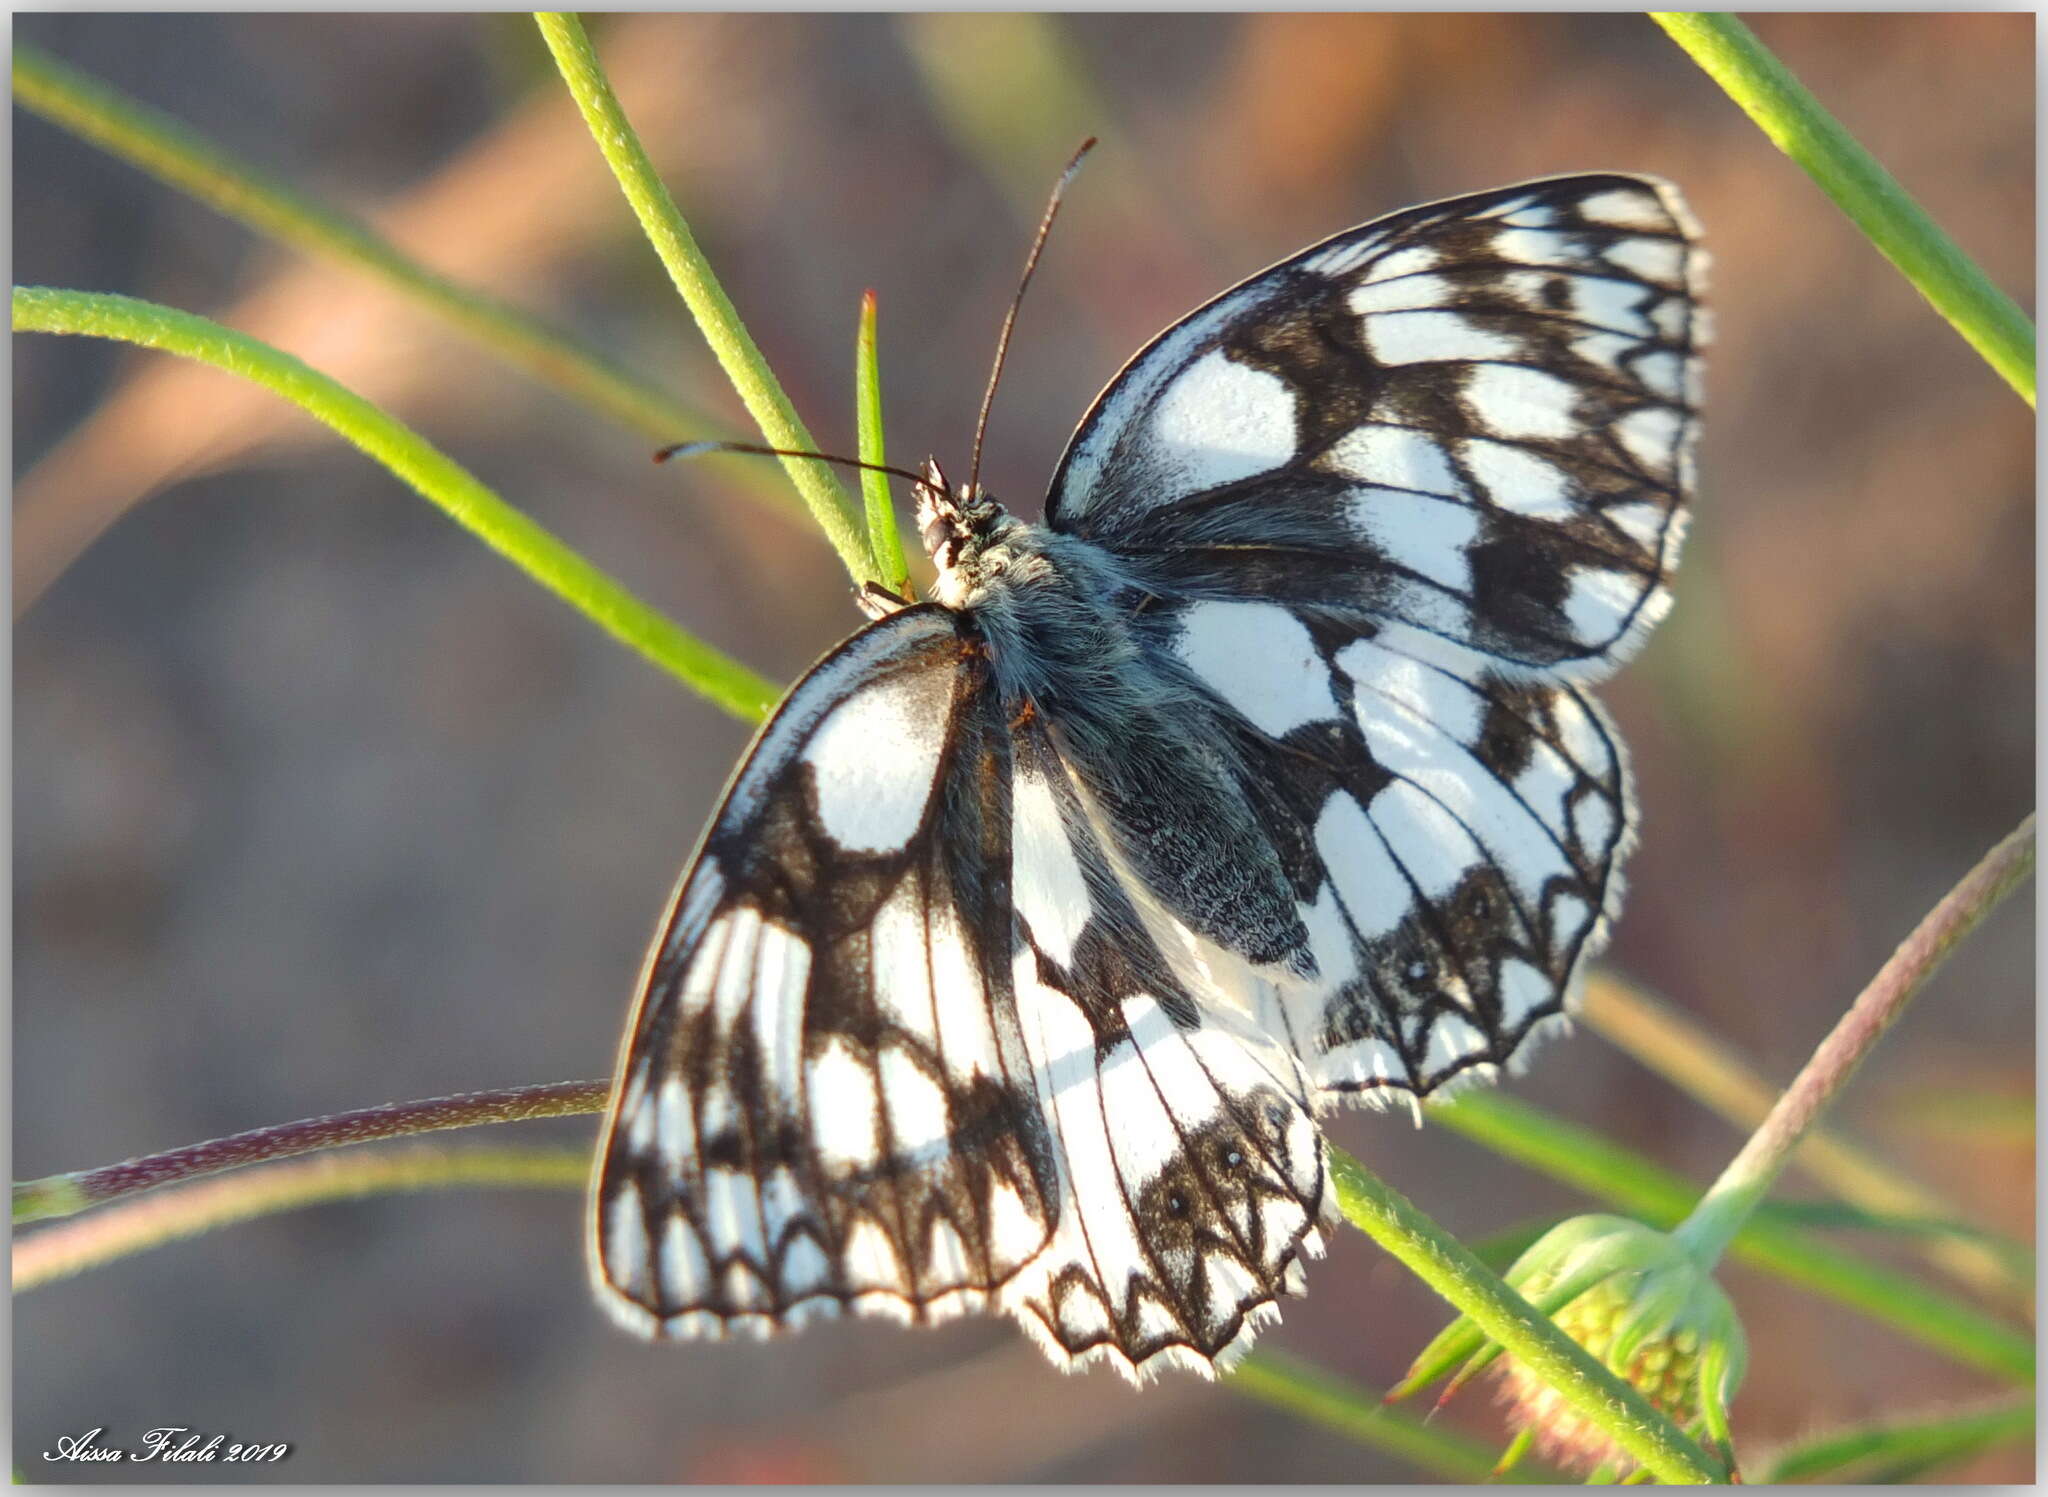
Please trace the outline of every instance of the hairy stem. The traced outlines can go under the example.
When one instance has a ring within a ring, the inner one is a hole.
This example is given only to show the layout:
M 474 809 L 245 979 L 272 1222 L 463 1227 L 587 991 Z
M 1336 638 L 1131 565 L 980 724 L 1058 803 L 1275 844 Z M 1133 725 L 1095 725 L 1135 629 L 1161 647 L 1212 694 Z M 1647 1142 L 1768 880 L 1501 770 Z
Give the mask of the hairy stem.
M 2033 1277 L 2014 1265 L 2031 1262 L 2031 1255 L 2013 1243 L 2006 1252 L 1960 1224 L 1961 1212 L 1940 1195 L 1849 1140 L 1816 1125 L 1795 1150 L 1791 1163 L 1842 1200 L 1881 1217 L 1926 1221 L 1932 1229 L 1913 1238 L 1912 1248 L 1959 1282 L 1996 1299 L 2032 1311 Z M 1580 1016 L 1593 1030 L 1676 1087 L 1745 1130 L 1754 1130 L 1769 1113 L 1779 1091 L 1741 1056 L 1666 1001 L 1608 972 L 1596 972 L 1587 984 Z
M 164 1185 L 256 1163 L 279 1160 L 331 1148 L 441 1130 L 548 1117 L 589 1114 L 602 1111 L 608 1098 L 609 1082 L 578 1081 L 509 1088 L 377 1106 L 264 1127 L 115 1164 L 18 1183 L 13 1188 L 13 1221 L 18 1224 L 65 1216 Z
M 536 21 L 566 83 L 642 227 L 730 381 L 771 447 L 808 451 L 819 450 L 716 277 L 614 95 L 584 28 L 573 13 L 535 13 Z M 870 549 L 861 515 L 825 463 L 784 457 L 783 466 L 856 583 L 870 580 L 889 586 Z
M 1727 1477 L 1717 1464 L 1633 1389 L 1612 1374 L 1491 1271 L 1468 1250 L 1350 1156 L 1330 1146 L 1330 1174 L 1338 1205 L 1346 1216 L 1548 1384 L 1579 1412 L 1664 1481 L 1687 1484 L 1723 1482 Z
M 15 330 L 94 336 L 130 342 L 208 363 L 270 389 L 299 406 L 382 464 L 499 554 L 618 639 L 730 713 L 748 721 L 759 721 L 781 694 L 781 688 L 692 635 L 646 604 L 388 413 L 287 353 L 204 318 L 126 296 L 19 286 L 12 295 Z
M 1853 1075 L 1867 1055 L 1960 942 L 2030 874 L 2035 862 L 2035 817 L 2030 813 L 2015 831 L 1993 848 L 1926 916 L 1859 995 L 1696 1208 L 1674 1233 L 1703 1263 L 1712 1265 L 1775 1182 L 1797 1145 Z

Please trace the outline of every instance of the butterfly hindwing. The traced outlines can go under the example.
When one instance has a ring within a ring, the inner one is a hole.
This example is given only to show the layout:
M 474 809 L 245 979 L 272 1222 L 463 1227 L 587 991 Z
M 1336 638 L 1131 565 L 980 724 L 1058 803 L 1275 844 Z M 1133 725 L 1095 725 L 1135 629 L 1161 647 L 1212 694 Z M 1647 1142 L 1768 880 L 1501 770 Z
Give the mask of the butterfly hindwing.
M 1301 1257 L 1322 1251 L 1315 1225 L 1325 1195 L 1321 1143 L 1300 1065 L 1281 1043 L 1255 1026 L 1197 1002 L 1153 943 L 1090 823 L 1079 789 L 1042 733 L 1027 729 L 1018 741 L 1015 807 L 1019 938 L 1014 975 L 1018 1010 L 1063 1171 L 1060 1225 L 1051 1246 L 1006 1292 L 1006 1304 L 1050 1352 L 1069 1358 L 1101 1357 L 1130 1375 L 1173 1364 L 1204 1372 L 1240 1354 L 1281 1294 L 1301 1292 Z
M 1321 1093 L 1426 1093 L 1453 1078 L 1506 1064 L 1537 1025 L 1561 1012 L 1613 909 L 1633 816 L 1619 743 L 1584 692 L 1487 671 L 1426 633 L 1254 599 L 1158 599 L 1138 619 L 1147 668 L 1173 712 L 1133 718 L 1127 753 L 1090 753 L 1073 734 L 1062 741 L 1091 823 L 1151 939 L 1205 1015 L 1251 1011 L 1263 1033 L 1290 1046 Z
M 1422 629 L 1487 656 L 1502 668 L 1585 682 L 1609 673 L 1662 613 L 1683 525 L 1697 415 L 1700 253 L 1676 192 L 1649 179 L 1604 175 L 1550 179 L 1409 210 L 1335 237 L 1249 280 L 1163 333 L 1112 382 L 1079 428 L 1050 489 L 1048 523 L 1129 556 L 1164 588 L 1259 595 L 1362 612 Z

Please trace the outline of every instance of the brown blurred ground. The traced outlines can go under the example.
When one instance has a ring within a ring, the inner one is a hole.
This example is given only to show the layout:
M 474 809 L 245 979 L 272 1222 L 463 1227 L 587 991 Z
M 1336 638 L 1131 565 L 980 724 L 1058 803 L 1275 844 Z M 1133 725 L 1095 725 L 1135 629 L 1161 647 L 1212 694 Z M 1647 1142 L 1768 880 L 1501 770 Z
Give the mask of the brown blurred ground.
M 1410 202 L 1552 172 L 1611 167 L 1672 177 L 1704 219 L 1717 265 L 1705 484 L 1671 622 L 1607 695 L 1634 746 L 1646 821 L 1613 960 L 1784 1077 L 1922 910 L 2032 803 L 2033 425 L 2025 408 L 1647 20 L 1529 16 L 1077 17 L 1058 23 L 1107 109 L 1076 108 L 1022 159 L 984 160 L 934 104 L 918 62 L 976 40 L 865 17 L 638 18 L 611 22 L 628 109 L 662 112 L 656 149 L 729 289 L 823 442 L 849 448 L 851 335 L 860 290 L 878 289 L 893 455 L 963 458 L 985 358 L 1027 234 L 1014 181 L 1043 182 L 1083 134 L 1103 136 L 1039 276 L 998 408 L 985 478 L 1027 513 L 1086 399 L 1144 337 L 1224 285 L 1320 236 Z M 155 419 L 209 451 L 156 473 L 149 431 L 100 425 L 89 486 L 54 490 L 38 459 L 153 361 L 106 345 L 26 337 L 15 348 L 16 472 L 46 502 L 94 504 L 156 490 L 62 576 L 16 629 L 15 1171 L 39 1176 L 316 1111 L 607 1070 L 642 942 L 745 733 L 600 636 L 323 431 L 255 406 L 212 429 L 229 383 L 193 380 Z M 832 1326 L 774 1346 L 648 1349 L 614 1334 L 583 1289 L 576 1199 L 456 1194 L 308 1211 L 166 1249 L 16 1305 L 16 1462 L 35 1476 L 57 1434 L 171 1422 L 296 1445 L 282 1480 L 1012 1479 L 1393 1480 L 1401 1465 L 1217 1390 L 1190 1385 L 1134 1398 L 1105 1374 L 1063 1382 L 1003 1327 Z M 17 111 L 16 280 L 131 293 L 221 315 L 297 276 L 297 350 L 385 400 L 476 473 L 694 628 L 784 678 L 858 622 L 828 551 L 746 500 L 717 465 L 652 471 L 646 442 L 544 393 L 342 271 L 312 270 Z M 550 173 L 573 172 L 578 139 L 529 24 L 510 18 L 29 16 L 17 34 L 187 120 L 309 189 L 370 212 L 432 188 L 529 105 Z M 1758 29 L 2004 287 L 2032 286 L 2034 20 L 2020 15 L 1764 16 Z M 1966 949 L 1859 1081 L 1841 1120 L 2006 1232 L 2032 1235 L 2032 1147 L 1975 1100 L 2032 1096 L 2032 899 L 2020 899 Z M 716 392 L 689 322 L 608 194 L 528 199 L 515 168 L 474 207 L 417 225 L 436 264 L 467 268 L 663 379 Z M 1821 1303 L 1735 1271 L 1755 1351 L 1736 1426 L 1752 1443 L 1989 1392 L 1985 1381 Z M 1383 1387 L 1443 1317 L 1437 1303 L 1356 1234 L 1345 1234 L 1272 1344 Z M 1734 1147 L 1733 1133 L 1590 1035 L 1545 1053 L 1520 1091 L 1704 1179 Z M 1374 1113 L 1332 1128 L 1449 1226 L 1476 1235 L 1580 1202 L 1450 1136 Z M 2032 1469 L 2015 1453 L 1954 1474 L 2013 1481 Z M 1446 1423 L 1491 1435 L 1478 1397 Z

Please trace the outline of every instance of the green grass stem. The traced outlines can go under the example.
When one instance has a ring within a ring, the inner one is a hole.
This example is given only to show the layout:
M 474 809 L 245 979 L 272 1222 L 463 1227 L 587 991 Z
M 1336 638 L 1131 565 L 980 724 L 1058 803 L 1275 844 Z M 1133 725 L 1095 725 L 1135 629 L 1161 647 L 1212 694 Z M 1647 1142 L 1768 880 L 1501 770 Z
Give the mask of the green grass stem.
M 1729 13 L 1650 13 L 1653 18 L 1788 156 L 1801 166 L 1922 295 L 2031 406 L 2035 400 L 2035 331 L 2028 317 L 1932 219 L 1856 138 L 1836 120 L 1744 23 Z
M 583 26 L 573 13 L 536 13 L 535 19 L 565 81 L 633 211 L 720 364 L 771 447 L 808 451 L 819 450 L 720 284 L 611 89 Z M 862 515 L 826 463 L 783 457 L 785 470 L 856 583 L 871 581 L 889 585 L 869 547 Z
M 531 376 L 639 433 L 664 442 L 720 433 L 711 418 L 506 301 L 462 286 L 415 260 L 364 223 L 235 158 L 193 129 L 26 44 L 17 44 L 13 59 L 14 100 L 23 108 L 260 234 L 296 250 L 370 275 L 453 325 Z M 776 485 L 761 488 L 787 503 L 786 492 Z
M 1910 1467 L 1916 1471 L 1938 1462 L 1960 1459 L 2009 1441 L 2030 1441 L 2036 1424 L 2033 1398 L 2028 1396 L 1974 1409 L 1950 1410 L 1914 1418 L 1892 1418 L 1803 1440 L 1768 1459 L 1754 1479 L 1765 1484 L 1820 1481 L 1840 1482 L 1881 1480 L 1880 1470 Z
M 856 399 L 858 456 L 863 462 L 879 466 L 887 462 L 879 374 L 876 295 L 871 289 L 864 294 L 860 309 L 856 348 Z M 904 598 L 909 596 L 909 575 L 887 474 L 866 468 L 861 472 L 868 540 L 885 585 Z
M 591 1169 L 588 1150 L 580 1147 L 467 1149 L 416 1146 L 403 1149 L 316 1156 L 168 1190 L 63 1224 L 17 1235 L 12 1250 L 12 1286 L 17 1293 L 52 1283 L 144 1251 L 263 1216 L 327 1202 L 454 1187 L 584 1189 Z
M 1222 1386 L 1283 1410 L 1340 1435 L 1404 1459 L 1423 1471 L 1452 1482 L 1479 1483 L 1494 1479 L 1497 1454 L 1476 1441 L 1382 1402 L 1382 1395 L 1297 1360 L 1264 1350 L 1248 1354 L 1223 1381 Z M 1513 1483 L 1553 1483 L 1559 1478 L 1539 1467 L 1505 1476 Z
M 297 405 L 389 469 L 473 535 L 616 638 L 730 713 L 747 721 L 758 721 L 781 695 L 780 687 L 703 642 L 626 590 L 534 520 L 513 507 L 397 419 L 289 354 L 204 318 L 126 296 L 20 286 L 13 292 L 13 325 L 16 330 L 101 337 L 146 346 L 203 362 L 261 385 Z

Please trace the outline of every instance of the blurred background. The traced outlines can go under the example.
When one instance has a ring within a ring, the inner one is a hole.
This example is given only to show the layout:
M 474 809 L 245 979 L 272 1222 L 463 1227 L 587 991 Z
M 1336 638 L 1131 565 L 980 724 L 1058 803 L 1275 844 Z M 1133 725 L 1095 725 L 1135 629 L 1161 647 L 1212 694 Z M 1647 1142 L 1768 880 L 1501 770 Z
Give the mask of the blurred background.
M 596 21 L 616 86 L 742 313 L 822 444 L 852 450 L 852 342 L 860 292 L 876 289 L 892 457 L 964 463 L 992 341 L 1045 189 L 1082 136 L 1100 135 L 1023 311 L 983 477 L 1027 516 L 1093 392 L 1155 330 L 1239 278 L 1327 234 L 1406 204 L 1538 175 L 1613 167 L 1680 183 L 1716 257 L 1704 484 L 1670 622 L 1605 695 L 1634 749 L 1645 827 L 1611 961 L 1783 1080 L 1922 912 L 2033 804 L 2034 517 L 2031 413 L 1651 22 L 1630 16 L 700 16 Z M 646 937 L 747 732 L 540 591 L 323 427 L 229 377 L 107 343 L 16 338 L 14 1174 L 78 1169 L 258 1125 L 385 1101 L 607 1073 Z M 1006 1323 L 826 1326 L 771 1345 L 644 1347 L 615 1332 L 589 1299 L 573 1193 L 453 1192 L 310 1209 L 167 1248 L 22 1298 L 14 1308 L 16 1462 L 43 1480 L 82 1474 L 36 1461 L 60 1434 L 176 1423 L 295 1446 L 262 1480 L 1396 1480 L 1411 1467 L 1218 1388 L 1178 1379 L 1135 1396 L 1107 1372 L 1063 1379 Z M 15 116 L 15 280 L 135 294 L 207 314 L 272 340 L 378 401 L 689 628 L 785 680 L 858 623 L 843 572 L 762 463 L 650 468 L 651 439 L 541 388 L 375 283 L 285 252 L 18 109 Z M 746 424 L 568 104 L 530 21 L 498 16 L 169 16 L 21 15 L 15 35 L 163 109 L 301 189 L 366 216 L 432 266 L 533 308 L 745 435 Z M 2035 49 L 2030 15 L 1762 15 L 1757 30 L 1999 282 L 2032 308 Z M 1869 1065 L 1837 1119 L 1997 1231 L 2032 1235 L 2033 898 L 1989 921 Z M 1725 1275 L 1754 1343 L 1735 1428 L 1750 1449 L 1848 1421 L 1976 1399 L 1996 1385 L 1922 1347 L 1738 1266 Z M 1266 1344 L 1383 1388 L 1448 1316 L 1440 1302 L 1357 1233 L 1345 1232 Z M 1707 1180 L 1740 1134 L 1591 1033 L 1548 1048 L 1516 1091 Z M 1586 1201 L 1451 1134 L 1389 1114 L 1344 1114 L 1330 1131 L 1452 1229 L 1475 1237 Z M 1437 1421 L 1498 1443 L 1498 1416 L 1476 1390 Z M 2025 1480 L 2017 1450 L 1944 1474 Z M 523 1126 L 520 1141 L 589 1139 L 581 1119 Z

